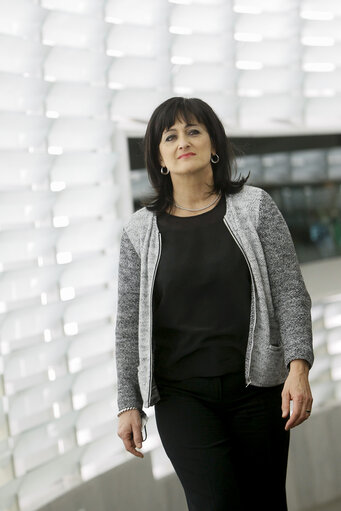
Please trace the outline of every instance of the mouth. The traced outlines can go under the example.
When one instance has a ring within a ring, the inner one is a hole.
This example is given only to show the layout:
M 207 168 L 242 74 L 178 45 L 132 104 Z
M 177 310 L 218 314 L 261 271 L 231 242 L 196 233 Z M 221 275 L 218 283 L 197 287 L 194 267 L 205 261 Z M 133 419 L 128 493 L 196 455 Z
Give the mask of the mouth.
M 189 153 L 187 153 L 182 155 L 178 157 L 178 159 L 187 158 L 196 154 L 191 152 Z

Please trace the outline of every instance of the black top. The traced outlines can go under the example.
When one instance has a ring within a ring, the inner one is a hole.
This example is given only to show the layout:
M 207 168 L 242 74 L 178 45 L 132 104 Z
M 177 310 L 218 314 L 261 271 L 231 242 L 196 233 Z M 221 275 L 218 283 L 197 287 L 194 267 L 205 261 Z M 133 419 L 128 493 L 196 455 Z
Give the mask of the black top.
M 226 209 L 226 198 L 224 193 L 215 207 L 209 211 L 190 217 L 178 217 L 164 212 L 156 217 L 162 241 L 161 255 L 155 279 L 153 294 L 153 327 L 154 373 L 156 379 L 178 380 L 198 376 L 216 376 L 231 372 L 244 372 L 245 354 L 249 328 L 251 297 L 251 278 L 247 263 L 240 249 L 223 220 Z

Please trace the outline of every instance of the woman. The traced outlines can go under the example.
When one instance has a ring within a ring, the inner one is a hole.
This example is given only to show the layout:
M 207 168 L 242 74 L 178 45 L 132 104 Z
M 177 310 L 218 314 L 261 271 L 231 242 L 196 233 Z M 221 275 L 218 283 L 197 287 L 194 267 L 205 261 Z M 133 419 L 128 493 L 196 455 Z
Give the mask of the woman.
M 164 102 L 155 109 L 148 124 L 144 140 L 146 166 L 156 194 L 155 198 L 133 214 L 122 230 L 118 280 L 118 294 L 116 328 L 116 349 L 119 419 L 118 433 L 128 451 L 139 458 L 144 456 L 138 450 L 142 445 L 141 420 L 147 416 L 141 408 L 155 405 L 155 417 L 161 441 L 183 486 L 190 511 L 246 510 L 258 505 L 263 510 L 287 510 L 285 486 L 290 429 L 305 421 L 310 415 L 312 403 L 308 374 L 313 362 L 311 311 L 311 300 L 304 283 L 288 227 L 270 195 L 261 188 L 245 184 L 248 177 L 233 182 L 231 176 L 235 163 L 231 146 L 221 122 L 210 106 L 200 99 L 175 97 Z M 290 401 L 294 407 L 290 416 Z

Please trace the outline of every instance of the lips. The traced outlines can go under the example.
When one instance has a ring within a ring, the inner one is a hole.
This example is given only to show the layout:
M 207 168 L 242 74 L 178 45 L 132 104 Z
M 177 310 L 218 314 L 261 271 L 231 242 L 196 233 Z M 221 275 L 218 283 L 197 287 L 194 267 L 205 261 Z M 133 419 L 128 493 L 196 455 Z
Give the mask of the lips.
M 178 157 L 178 159 L 184 158 L 195 155 L 195 153 L 189 152 L 191 153 L 186 153 Z

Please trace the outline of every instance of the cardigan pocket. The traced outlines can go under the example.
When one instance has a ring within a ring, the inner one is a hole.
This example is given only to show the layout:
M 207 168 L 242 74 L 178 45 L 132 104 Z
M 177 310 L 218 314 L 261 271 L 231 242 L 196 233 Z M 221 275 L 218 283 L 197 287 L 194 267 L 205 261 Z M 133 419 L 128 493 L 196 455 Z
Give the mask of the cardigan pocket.
M 269 346 L 275 350 L 282 349 L 282 346 L 280 334 L 278 323 L 275 317 L 270 317 L 269 320 L 270 331 L 269 340 Z
M 279 345 L 269 344 L 269 348 L 274 351 L 283 351 L 283 349 L 282 345 Z
M 274 346 L 269 344 L 268 348 L 267 357 L 267 386 L 272 386 L 277 385 L 285 380 L 287 373 L 284 360 L 284 351 L 282 346 Z

